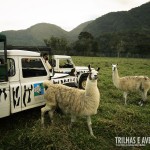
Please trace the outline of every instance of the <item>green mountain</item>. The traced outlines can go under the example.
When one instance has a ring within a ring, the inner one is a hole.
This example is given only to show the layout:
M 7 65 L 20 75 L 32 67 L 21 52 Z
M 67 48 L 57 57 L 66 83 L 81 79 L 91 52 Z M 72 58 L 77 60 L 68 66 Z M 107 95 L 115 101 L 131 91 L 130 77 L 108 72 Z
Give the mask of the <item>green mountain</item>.
M 16 45 L 33 46 L 44 45 L 43 39 L 48 38 L 52 36 L 61 37 L 66 37 L 68 36 L 68 32 L 55 25 L 46 23 L 39 23 L 25 30 L 11 31 L 5 31 L 1 33 L 7 36 L 7 41 L 8 45 Z
M 30 28 L 24 30 L 12 31 L 14 30 L 0 32 L 3 34 L 7 36 L 7 41 L 8 45 L 25 46 L 38 46 L 45 45 L 43 41 L 45 39 L 47 39 L 51 37 L 52 36 L 59 37 L 63 37 L 67 39 L 67 40 L 71 42 L 77 40 L 77 38 L 79 34 L 83 29 L 86 25 L 88 25 L 91 21 L 83 23 L 77 27 L 73 30 L 69 32 L 68 32 L 57 26 L 52 24 L 44 23 L 40 23 L 30 27 Z
M 115 12 L 109 13 L 98 18 L 86 26 L 83 30 L 84 31 L 91 33 L 93 36 L 98 37 L 102 34 L 106 33 L 110 33 L 126 31 L 133 30 L 150 30 L 150 2 L 148 3 L 142 5 L 142 6 L 135 8 L 132 9 L 128 11 Z

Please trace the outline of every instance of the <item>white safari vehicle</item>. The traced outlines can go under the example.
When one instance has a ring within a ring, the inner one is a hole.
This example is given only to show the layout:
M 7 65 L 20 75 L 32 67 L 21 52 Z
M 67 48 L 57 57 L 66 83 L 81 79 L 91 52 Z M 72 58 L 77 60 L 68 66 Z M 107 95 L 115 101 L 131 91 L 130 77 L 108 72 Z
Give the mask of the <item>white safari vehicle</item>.
M 52 72 L 50 72 L 46 64 L 44 59 L 40 55 L 40 53 L 28 51 L 18 50 L 6 50 L 6 37 L 0 34 L 0 38 L 1 48 L 3 45 L 3 50 L 0 50 L 0 118 L 5 117 L 17 112 L 43 105 L 46 103 L 43 97 L 44 91 L 43 82 L 46 80 L 51 80 L 55 84 L 72 84 L 80 88 L 84 88 L 86 79 L 88 74 L 88 69 L 87 67 L 82 70 L 81 67 L 75 67 L 75 66 L 70 56 L 53 56 L 53 66 L 54 68 Z M 73 64 L 62 64 L 63 61 L 69 61 Z
M 51 61 L 54 68 L 54 72 L 57 73 L 57 72 L 62 73 L 63 73 L 67 74 L 72 75 L 74 74 L 77 78 L 77 82 L 76 86 L 82 89 L 85 89 L 86 82 L 88 74 L 88 67 L 80 66 L 75 66 L 75 65 L 71 57 L 72 56 L 60 55 L 53 55 Z M 72 71 L 74 70 L 75 72 Z M 92 69 L 94 69 L 93 67 Z

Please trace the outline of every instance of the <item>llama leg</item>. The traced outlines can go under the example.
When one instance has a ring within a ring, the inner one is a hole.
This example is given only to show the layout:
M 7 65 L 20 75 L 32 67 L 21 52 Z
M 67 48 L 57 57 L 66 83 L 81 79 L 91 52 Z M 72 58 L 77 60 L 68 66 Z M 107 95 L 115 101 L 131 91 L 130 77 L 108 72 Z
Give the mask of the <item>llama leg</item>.
M 71 123 L 74 123 L 76 120 L 76 116 L 75 115 L 71 115 Z
M 44 116 L 46 112 L 51 110 L 51 108 L 46 105 L 45 107 L 41 108 L 41 124 L 43 128 L 44 126 Z
M 142 92 L 142 99 L 139 103 L 140 106 L 144 106 L 142 105 L 146 102 L 147 98 L 147 94 L 148 90 L 144 90 L 146 91 Z
M 87 116 L 87 120 L 88 128 L 90 132 L 90 135 L 95 138 L 96 138 L 93 133 L 92 126 L 91 117 L 89 116 Z
M 124 91 L 123 96 L 125 100 L 125 105 L 127 105 L 127 92 L 125 92 Z
M 71 121 L 70 126 L 71 128 L 76 120 L 76 116 L 75 115 L 71 115 Z
M 146 102 L 147 98 L 147 94 L 148 90 L 145 90 L 143 94 L 143 101 Z
M 51 122 L 52 124 L 53 122 L 53 114 L 55 109 L 54 108 L 49 111 L 48 112 Z

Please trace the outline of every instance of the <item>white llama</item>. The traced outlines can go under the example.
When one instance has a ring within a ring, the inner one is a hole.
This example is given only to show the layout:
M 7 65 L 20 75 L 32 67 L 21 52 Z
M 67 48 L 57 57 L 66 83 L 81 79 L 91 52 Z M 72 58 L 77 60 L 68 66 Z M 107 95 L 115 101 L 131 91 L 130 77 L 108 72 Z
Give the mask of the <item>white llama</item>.
M 128 92 L 133 91 L 138 91 L 142 93 L 142 101 L 139 102 L 139 103 L 142 107 L 143 103 L 147 100 L 147 93 L 150 88 L 150 79 L 148 77 L 144 76 L 129 76 L 121 77 L 120 79 L 117 68 L 117 64 L 112 64 L 112 77 L 113 83 L 115 86 L 117 88 L 123 91 L 123 95 L 125 100 L 125 104 L 127 104 L 127 98 Z
M 89 67 L 89 76 L 88 76 L 85 90 L 78 89 L 76 88 L 68 87 L 64 85 L 58 84 L 53 84 L 49 81 L 44 82 L 44 86 L 47 87 L 48 87 L 45 93 L 44 99 L 45 97 L 46 101 L 46 106 L 41 109 L 41 124 L 44 125 L 44 113 L 48 111 L 52 122 L 53 113 L 57 105 L 64 113 L 68 113 L 71 114 L 71 123 L 75 122 L 76 116 L 86 116 L 87 118 L 87 122 L 90 133 L 91 136 L 95 137 L 92 130 L 91 115 L 97 114 L 97 110 L 99 106 L 100 96 L 99 90 L 97 86 L 97 80 L 98 76 L 97 74 L 99 70 L 99 67 L 97 71 L 91 69 L 90 64 Z

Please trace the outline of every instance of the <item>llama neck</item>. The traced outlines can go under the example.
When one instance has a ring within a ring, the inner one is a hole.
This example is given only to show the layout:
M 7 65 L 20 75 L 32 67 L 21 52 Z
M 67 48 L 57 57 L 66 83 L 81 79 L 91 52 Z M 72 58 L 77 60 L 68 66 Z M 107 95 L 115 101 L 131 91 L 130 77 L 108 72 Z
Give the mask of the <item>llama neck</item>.
M 85 94 L 88 95 L 94 95 L 97 91 L 98 89 L 97 84 L 97 80 L 89 80 L 89 78 L 87 78 L 87 80 L 85 90 Z
M 115 68 L 115 69 L 112 73 L 112 77 L 114 85 L 118 88 L 120 83 L 120 80 L 118 79 L 120 79 L 117 68 Z

